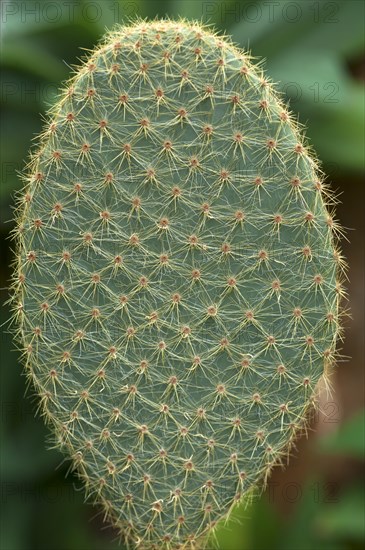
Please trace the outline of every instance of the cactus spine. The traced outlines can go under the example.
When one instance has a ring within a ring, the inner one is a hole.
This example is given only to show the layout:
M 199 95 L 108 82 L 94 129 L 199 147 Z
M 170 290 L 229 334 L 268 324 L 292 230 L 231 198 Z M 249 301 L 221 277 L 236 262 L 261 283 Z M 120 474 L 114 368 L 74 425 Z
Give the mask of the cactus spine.
M 273 465 L 282 459 L 303 422 L 319 379 L 327 376 L 335 355 L 336 340 L 341 333 L 339 305 L 343 260 L 335 240 L 339 229 L 331 212 L 331 197 L 313 155 L 301 135 L 299 127 L 258 66 L 228 40 L 193 22 L 164 20 L 151 22 L 140 21 L 114 29 L 77 69 L 55 105 L 25 172 L 26 185 L 19 200 L 16 235 L 17 253 L 12 295 L 19 344 L 24 354 L 27 374 L 39 395 L 42 414 L 55 431 L 57 444 L 69 455 L 85 483 L 88 497 L 101 502 L 129 545 L 146 549 L 203 546 L 219 519 L 229 516 L 232 506 L 268 477 Z

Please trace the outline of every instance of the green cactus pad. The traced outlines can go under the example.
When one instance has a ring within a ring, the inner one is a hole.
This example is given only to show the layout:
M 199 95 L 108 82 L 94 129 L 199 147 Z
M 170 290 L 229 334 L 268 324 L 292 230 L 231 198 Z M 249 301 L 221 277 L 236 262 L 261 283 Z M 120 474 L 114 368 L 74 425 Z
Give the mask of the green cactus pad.
M 232 507 L 266 479 L 275 463 L 280 462 L 303 423 L 319 380 L 329 372 L 340 330 L 339 313 L 341 255 L 336 246 L 337 225 L 332 216 L 330 195 L 297 124 L 257 65 L 231 42 L 194 23 L 165 21 L 138 22 L 113 30 L 76 71 L 54 108 L 25 173 L 26 184 L 18 209 L 16 270 L 14 274 L 13 295 L 18 340 L 26 358 L 26 371 L 40 397 L 41 411 L 56 435 L 56 444 L 68 454 L 84 481 L 89 499 L 100 501 L 129 544 L 141 548 L 179 548 L 203 545 L 219 519 L 229 516 Z

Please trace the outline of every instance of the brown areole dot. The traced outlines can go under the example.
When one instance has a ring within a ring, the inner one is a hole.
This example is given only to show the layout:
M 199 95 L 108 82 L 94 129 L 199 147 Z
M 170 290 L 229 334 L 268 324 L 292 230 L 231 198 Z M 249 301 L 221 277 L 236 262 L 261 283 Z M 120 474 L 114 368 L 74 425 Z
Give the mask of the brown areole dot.
M 229 243 L 225 242 L 221 245 L 221 252 L 226 255 L 230 253 L 231 251 L 231 245 Z
M 305 246 L 304 248 L 303 246 L 302 252 L 303 256 L 307 258 L 311 257 L 312 255 L 311 248 L 309 246 Z
M 27 260 L 31 263 L 35 263 L 37 258 L 37 255 L 35 251 L 30 251 L 27 255 Z
M 207 311 L 208 316 L 211 317 L 215 317 L 217 315 L 218 311 L 217 307 L 214 305 L 210 305 L 212 306 L 208 306 Z
M 36 229 L 40 229 L 43 224 L 42 220 L 38 218 L 34 220 L 33 224 Z

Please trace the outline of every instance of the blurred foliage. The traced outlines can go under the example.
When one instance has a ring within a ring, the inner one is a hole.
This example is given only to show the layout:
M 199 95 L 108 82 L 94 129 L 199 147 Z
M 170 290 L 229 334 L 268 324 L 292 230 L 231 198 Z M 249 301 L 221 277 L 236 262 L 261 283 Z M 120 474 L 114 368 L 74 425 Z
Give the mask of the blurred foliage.
M 42 2 L 4 0 L 1 4 L 2 45 L 1 54 L 1 150 L 2 154 L 0 200 L 2 248 L 1 287 L 8 285 L 10 254 L 5 238 L 11 227 L 13 193 L 22 186 L 16 172 L 23 170 L 32 138 L 40 131 L 45 114 L 61 85 L 86 49 L 92 48 L 106 29 L 131 17 L 181 16 L 202 20 L 233 36 L 234 41 L 258 58 L 266 58 L 266 70 L 290 102 L 293 111 L 300 114 L 299 121 L 308 127 L 306 134 L 331 178 L 358 182 L 364 166 L 364 92 L 363 71 L 364 33 L 364 3 L 359 0 L 236 1 L 162 0 L 89 1 L 85 0 Z M 84 505 L 83 487 L 71 473 L 67 478 L 68 466 L 57 451 L 44 449 L 50 434 L 41 420 L 34 417 L 37 407 L 31 389 L 27 391 L 18 355 L 5 328 L 1 342 L 1 494 L 0 550 L 101 550 L 118 548 L 115 532 L 103 523 L 99 510 Z M 360 461 L 364 456 L 364 412 L 360 413 L 329 434 L 311 440 L 310 453 L 319 464 L 308 478 L 296 477 L 296 470 L 289 466 L 287 482 L 278 482 L 250 507 L 236 509 L 228 525 L 220 527 L 217 536 L 221 550 L 317 550 L 357 550 L 364 541 L 364 502 L 362 484 L 357 482 Z M 339 474 L 324 466 L 344 456 L 351 473 Z M 291 482 L 298 492 L 294 501 L 287 491 Z M 5 322 L 9 314 L 5 307 L 0 311 Z
M 347 454 L 360 459 L 364 457 L 364 445 L 365 423 L 365 416 L 363 411 L 361 411 L 349 420 L 342 426 L 338 432 L 332 433 L 326 437 L 322 438 L 319 447 L 320 451 L 332 454 Z

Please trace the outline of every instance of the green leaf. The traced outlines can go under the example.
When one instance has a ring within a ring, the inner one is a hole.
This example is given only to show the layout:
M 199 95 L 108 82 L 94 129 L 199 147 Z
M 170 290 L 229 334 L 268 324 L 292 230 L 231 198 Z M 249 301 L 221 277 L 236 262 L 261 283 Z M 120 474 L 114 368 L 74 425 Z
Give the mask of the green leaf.
M 315 523 L 317 529 L 328 536 L 339 538 L 343 538 L 364 540 L 365 532 L 365 518 L 364 493 L 362 489 L 358 487 L 353 487 L 343 494 L 336 505 L 326 508 L 318 518 Z
M 58 81 L 65 77 L 68 70 L 62 60 L 48 53 L 46 50 L 39 47 L 33 42 L 26 41 L 22 42 L 13 37 L 7 40 L 5 51 L 3 52 L 2 59 L 3 66 L 11 66 L 16 67 L 18 71 L 22 71 L 31 73 L 40 78 L 50 81 Z
M 339 454 L 348 454 L 355 457 L 364 459 L 365 447 L 365 442 L 364 438 L 365 430 L 365 411 L 362 410 L 341 426 L 337 432 L 328 435 L 320 440 L 319 450 L 326 453 Z

